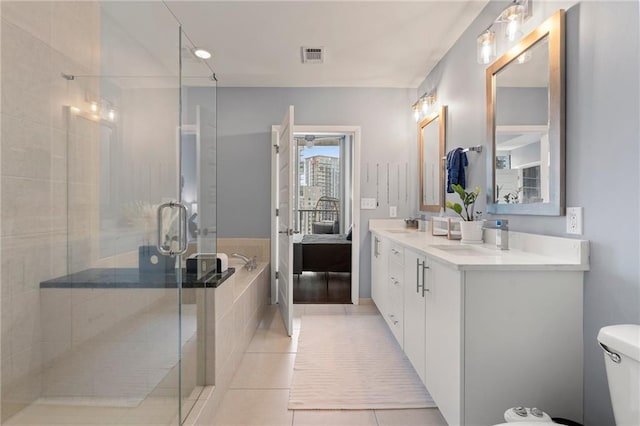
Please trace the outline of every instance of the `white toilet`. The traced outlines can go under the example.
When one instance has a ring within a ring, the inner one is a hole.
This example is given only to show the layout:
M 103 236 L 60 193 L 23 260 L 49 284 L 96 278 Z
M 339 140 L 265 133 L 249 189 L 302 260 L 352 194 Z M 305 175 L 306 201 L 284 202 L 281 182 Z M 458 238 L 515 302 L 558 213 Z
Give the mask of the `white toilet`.
M 600 345 L 604 351 L 607 376 L 616 426 L 640 425 L 640 325 L 625 324 L 603 327 L 597 337 Z
M 616 426 L 640 426 L 640 325 L 625 324 L 603 327 L 597 337 L 598 341 L 604 352 L 607 376 Z M 496 426 L 532 426 L 557 425 L 544 412 L 542 417 L 539 411 L 517 407 L 506 411 L 504 416 L 507 422 Z

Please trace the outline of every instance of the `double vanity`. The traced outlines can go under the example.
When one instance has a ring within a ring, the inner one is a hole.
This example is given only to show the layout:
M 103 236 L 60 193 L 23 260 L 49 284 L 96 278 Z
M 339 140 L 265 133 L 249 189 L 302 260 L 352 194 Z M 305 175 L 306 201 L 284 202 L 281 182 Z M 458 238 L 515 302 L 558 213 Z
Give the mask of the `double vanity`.
M 514 406 L 540 407 L 554 416 L 577 420 L 582 420 L 583 368 L 583 275 L 588 269 L 589 241 L 511 232 L 509 250 L 495 249 L 495 230 L 485 230 L 485 245 L 466 245 L 424 232 L 404 228 L 404 222 L 393 220 L 371 220 L 369 225 L 372 236 L 372 298 L 449 425 L 489 425 L 501 423 L 503 411 Z

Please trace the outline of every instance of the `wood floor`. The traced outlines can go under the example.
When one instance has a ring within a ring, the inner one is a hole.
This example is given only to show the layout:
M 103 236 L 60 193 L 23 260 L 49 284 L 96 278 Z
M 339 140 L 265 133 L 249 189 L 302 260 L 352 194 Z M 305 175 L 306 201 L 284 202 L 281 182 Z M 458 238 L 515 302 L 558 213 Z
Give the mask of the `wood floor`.
M 293 299 L 294 303 L 333 304 L 347 304 L 351 303 L 351 273 L 328 272 L 328 283 L 326 273 L 304 272 L 298 276 L 294 274 L 293 287 Z

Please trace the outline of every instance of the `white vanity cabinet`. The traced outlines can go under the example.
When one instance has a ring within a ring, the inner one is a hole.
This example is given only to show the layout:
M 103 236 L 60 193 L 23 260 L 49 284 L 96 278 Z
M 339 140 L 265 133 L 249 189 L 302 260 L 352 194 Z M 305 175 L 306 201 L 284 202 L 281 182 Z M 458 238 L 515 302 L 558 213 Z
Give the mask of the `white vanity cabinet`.
M 561 238 L 520 234 L 513 235 L 513 242 L 538 252 L 514 248 L 505 253 L 490 246 L 472 247 L 422 234 L 372 229 L 375 243 L 372 270 L 373 299 L 449 425 L 491 425 L 503 422 L 503 411 L 514 406 L 539 407 L 554 416 L 582 422 L 583 354 L 582 300 L 584 271 L 588 270 L 588 242 Z M 401 278 L 396 270 L 402 265 Z
M 411 249 L 405 249 L 404 254 L 404 350 L 421 380 L 425 383 L 425 353 L 426 348 L 425 341 L 426 313 L 425 280 L 429 278 L 429 268 L 427 264 L 425 256 Z
M 504 410 L 517 405 L 541 407 L 552 415 L 582 421 L 582 272 L 568 271 L 534 271 L 460 270 L 427 255 L 428 271 L 425 275 L 425 370 L 424 383 L 449 425 L 492 425 L 501 421 Z

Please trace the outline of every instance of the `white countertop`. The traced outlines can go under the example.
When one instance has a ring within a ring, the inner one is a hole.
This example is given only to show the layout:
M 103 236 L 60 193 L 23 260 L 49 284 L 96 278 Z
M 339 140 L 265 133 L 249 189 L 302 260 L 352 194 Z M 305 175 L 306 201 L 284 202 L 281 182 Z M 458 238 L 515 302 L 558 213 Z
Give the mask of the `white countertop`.
M 450 240 L 443 236 L 432 236 L 430 230 L 424 232 L 405 228 L 402 220 L 370 220 L 369 230 L 402 246 L 417 251 L 460 270 L 531 270 L 547 271 L 551 270 L 568 271 L 589 271 L 589 242 L 585 240 L 547 236 L 509 231 L 510 246 L 509 250 L 501 250 L 495 246 L 495 230 L 485 229 L 485 244 L 463 244 L 458 240 Z

